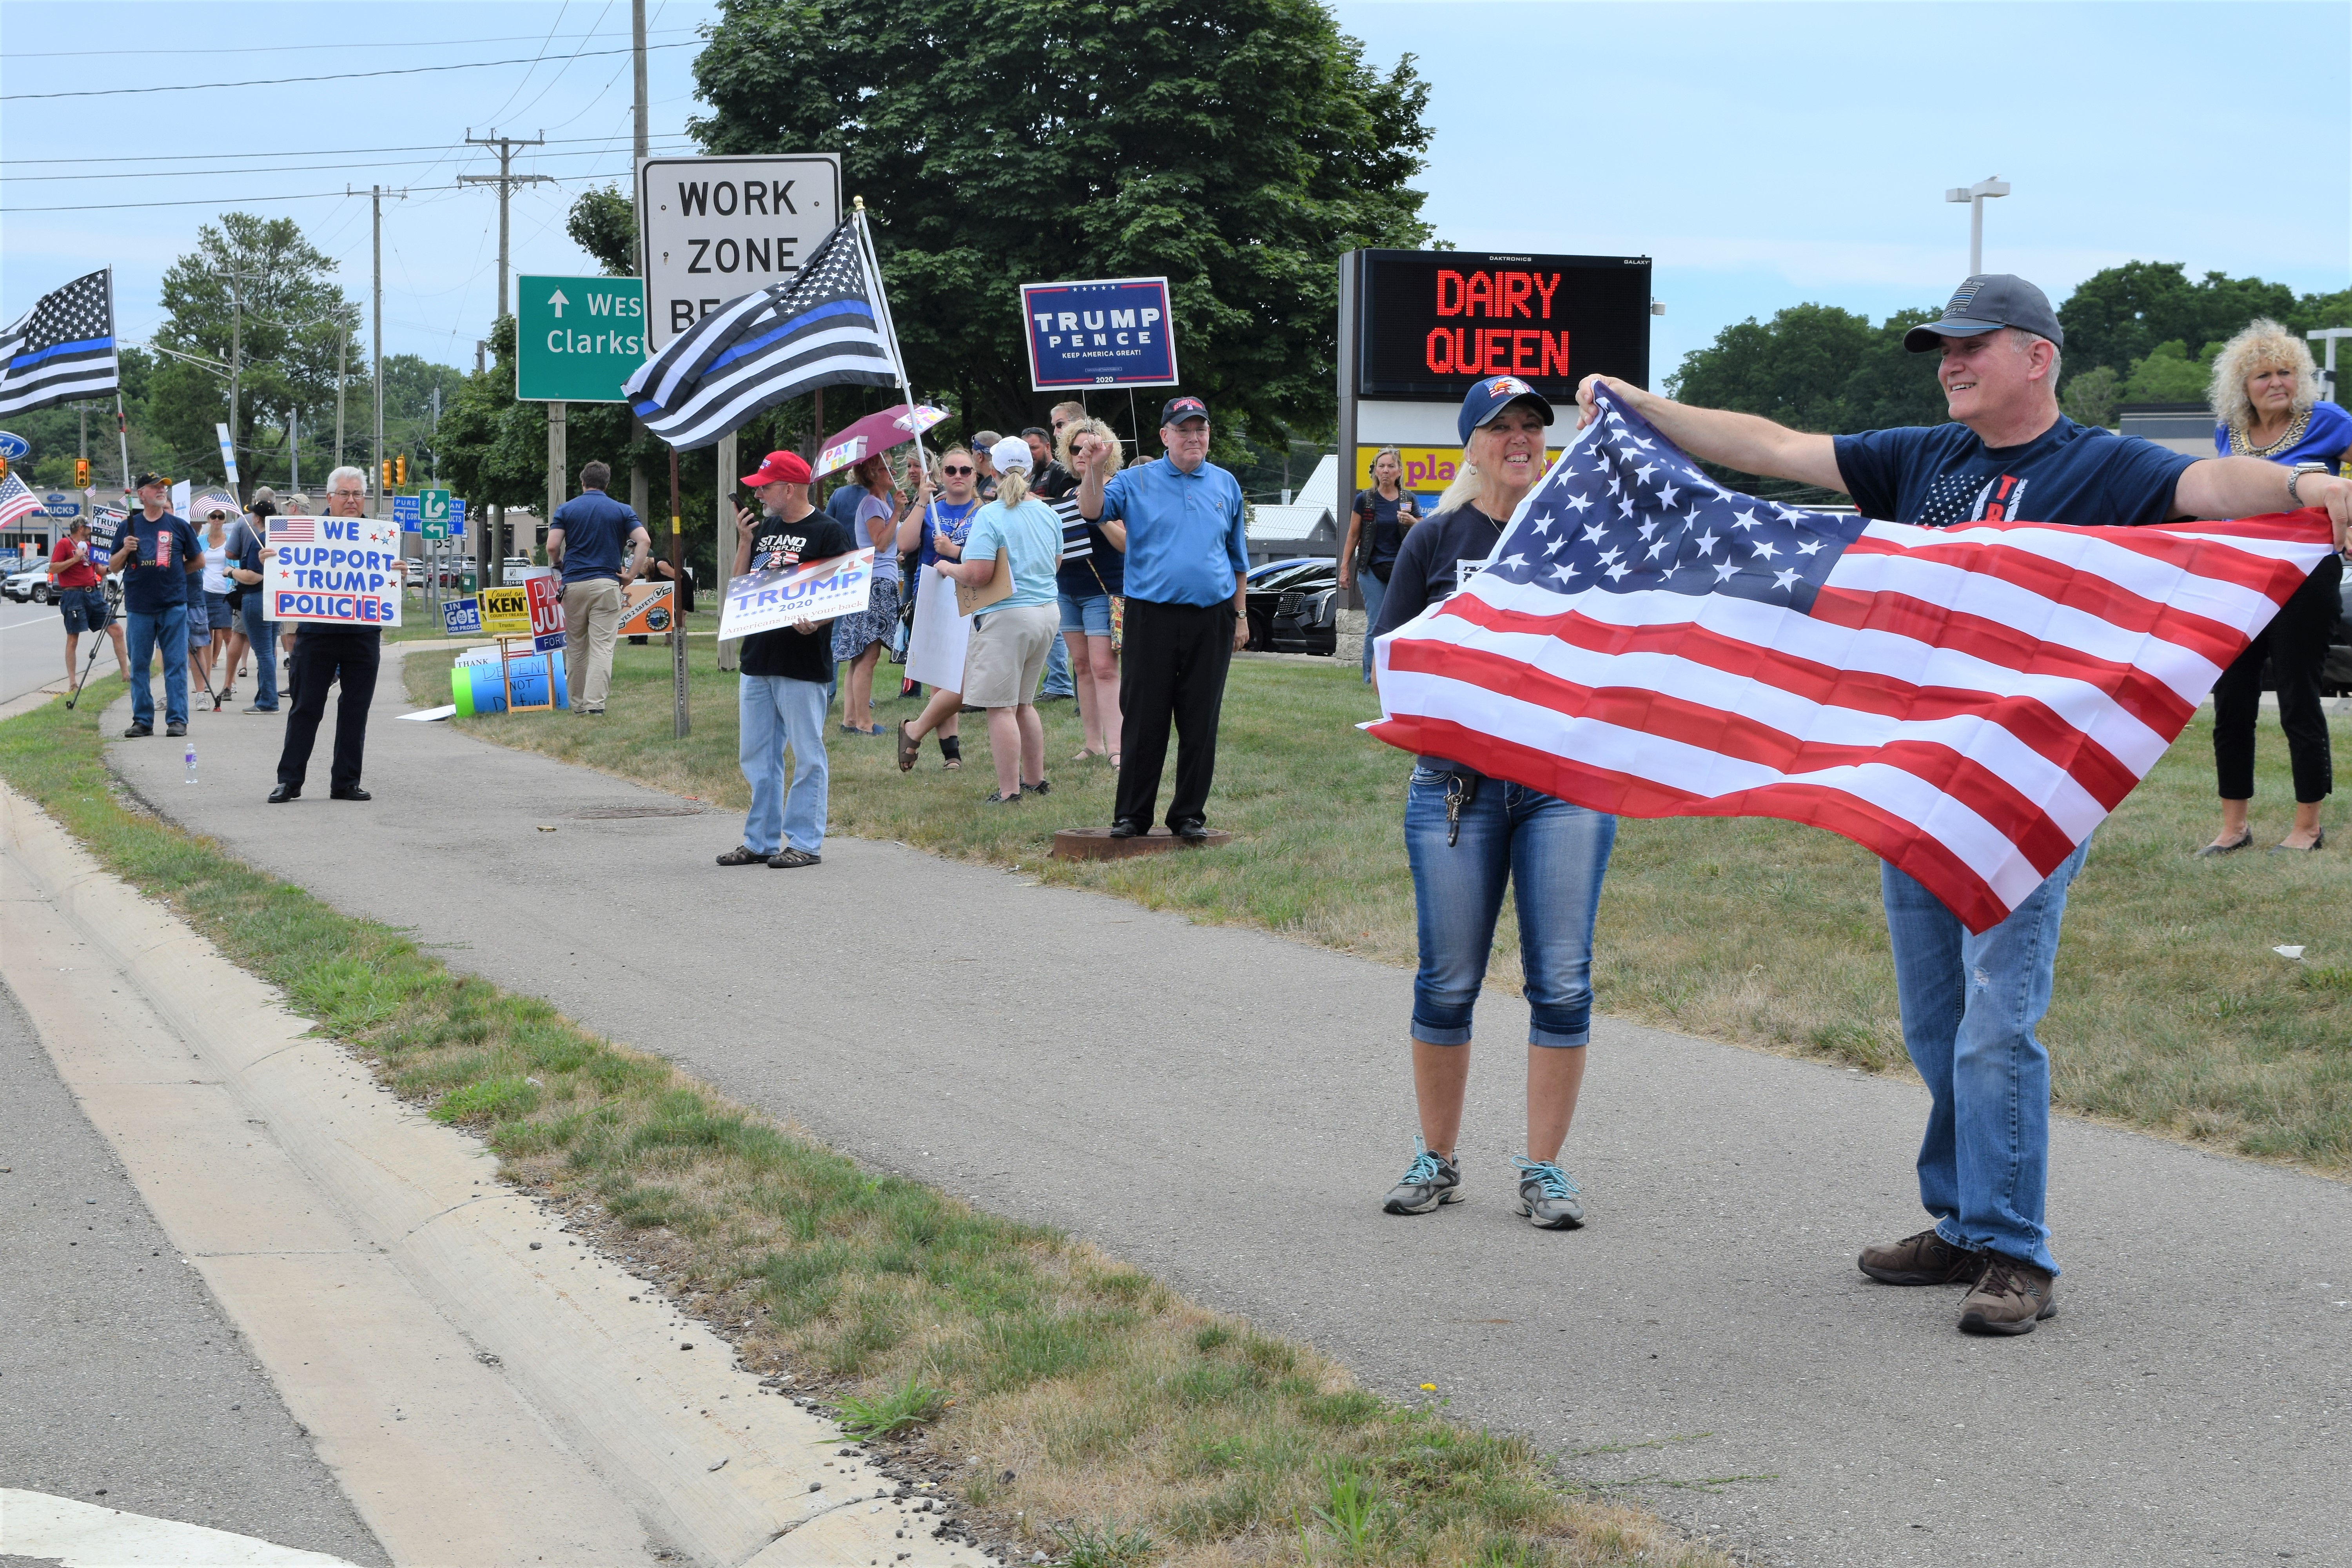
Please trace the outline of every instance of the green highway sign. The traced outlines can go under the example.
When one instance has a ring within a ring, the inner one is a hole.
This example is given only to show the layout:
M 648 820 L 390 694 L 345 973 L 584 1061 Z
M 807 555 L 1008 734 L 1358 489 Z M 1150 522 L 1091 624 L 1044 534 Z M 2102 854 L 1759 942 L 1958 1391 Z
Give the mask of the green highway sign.
M 516 397 L 521 401 L 625 402 L 622 385 L 646 359 L 643 280 L 626 278 L 523 276 L 517 279 L 518 350 Z
M 446 539 L 450 535 L 451 495 L 447 489 L 429 489 L 420 490 L 417 496 L 421 537 L 427 539 Z

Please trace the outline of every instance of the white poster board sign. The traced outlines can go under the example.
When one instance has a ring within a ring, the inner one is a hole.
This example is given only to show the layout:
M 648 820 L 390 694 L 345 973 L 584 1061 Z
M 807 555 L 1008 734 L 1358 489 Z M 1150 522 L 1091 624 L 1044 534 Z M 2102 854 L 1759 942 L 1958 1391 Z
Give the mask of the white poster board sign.
M 838 153 L 650 157 L 638 164 L 636 184 L 646 346 L 653 353 L 722 303 L 795 276 L 808 251 L 845 219 Z
M 264 584 L 266 619 L 377 628 L 401 626 L 402 574 L 399 526 L 394 519 L 275 516 L 267 520 Z
M 838 557 L 795 569 L 772 568 L 735 577 L 729 581 L 719 634 L 721 639 L 736 638 L 809 620 L 822 621 L 866 609 L 874 567 L 875 550 L 869 546 Z

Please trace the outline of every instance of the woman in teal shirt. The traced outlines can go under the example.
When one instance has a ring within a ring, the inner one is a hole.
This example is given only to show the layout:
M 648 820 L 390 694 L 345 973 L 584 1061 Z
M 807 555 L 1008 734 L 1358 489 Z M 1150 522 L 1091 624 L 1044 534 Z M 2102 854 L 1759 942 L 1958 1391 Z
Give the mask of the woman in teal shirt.
M 1010 579 L 1010 593 L 977 615 L 966 658 L 963 700 L 986 710 L 997 788 L 987 804 L 1015 804 L 1024 792 L 1045 794 L 1043 727 L 1034 702 L 1059 624 L 1057 574 L 1063 529 L 1054 510 L 1027 493 L 1034 459 L 1024 441 L 1014 437 L 999 441 L 989 456 L 998 474 L 997 498 L 981 510 L 964 542 L 961 561 L 940 570 L 970 585 L 985 585 L 996 577 L 1001 554 Z

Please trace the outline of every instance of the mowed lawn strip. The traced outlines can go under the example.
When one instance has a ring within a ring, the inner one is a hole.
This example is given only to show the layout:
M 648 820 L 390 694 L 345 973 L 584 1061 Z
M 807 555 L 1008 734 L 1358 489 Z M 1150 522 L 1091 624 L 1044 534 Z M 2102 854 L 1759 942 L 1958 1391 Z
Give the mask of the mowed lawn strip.
M 1345 1370 L 1313 1351 L 1195 1306 L 1151 1278 L 1062 1234 L 992 1215 L 918 1182 L 870 1172 L 645 1054 L 584 1031 L 542 1001 L 453 973 L 399 930 L 349 916 L 124 802 L 104 765 L 100 716 L 121 687 L 110 678 L 73 713 L 58 701 L 0 724 L 0 776 L 61 822 L 109 868 L 173 910 L 437 1119 L 478 1130 L 501 1159 L 501 1174 L 563 1207 L 741 1349 L 746 1363 L 831 1395 L 853 1432 L 872 1438 L 882 1458 L 937 1475 L 986 1518 L 980 1533 L 1075 1563 L 1207 1565 L 1269 1562 L 1589 1565 L 1645 1563 L 1728 1568 L 1721 1555 L 1681 1541 L 1646 1511 L 1582 1490 L 1524 1439 L 1465 1428 L 1433 1403 L 1410 1407 L 1357 1388 Z
M 2209 718 L 2200 717 L 2105 826 L 2071 898 L 2046 1039 L 2061 1108 L 2242 1153 L 2352 1175 L 2352 827 L 2336 810 L 2335 841 L 2322 853 L 2192 858 L 2218 827 Z M 1379 711 L 1352 666 L 1241 660 L 1228 683 L 1211 820 L 1236 836 L 1228 848 L 1108 862 L 1048 859 L 1053 830 L 1109 821 L 1113 773 L 1103 762 L 1069 763 L 1082 738 L 1071 703 L 1044 704 L 1052 795 L 1009 811 L 981 805 L 993 785 L 984 722 L 964 716 L 964 770 L 945 774 L 930 744 L 914 774 L 898 773 L 891 739 L 828 732 L 832 829 L 991 863 L 1213 921 L 1245 922 L 1399 965 L 1414 962 L 1413 905 L 1400 830 L 1408 760 L 1353 728 Z M 1879 1070 L 1906 1071 L 1874 856 L 1828 832 L 1771 820 L 1622 820 L 1599 915 L 1594 980 L 1598 1006 L 1620 1016 Z M 672 740 L 667 648 L 621 647 L 607 716 L 498 715 L 461 721 L 471 732 L 740 810 L 748 798 L 736 762 L 735 684 L 703 645 L 692 647 L 690 740 Z M 2283 738 L 2271 713 L 2259 729 L 2256 843 L 2273 843 L 2287 828 L 2292 794 Z M 448 655 L 421 652 L 407 660 L 413 698 L 444 703 Z M 1507 904 L 1496 934 L 1493 978 L 1517 984 L 1516 921 Z M 2331 721 L 2336 753 L 2352 763 L 2352 721 Z M 919 705 L 893 698 L 875 709 L 887 729 Z M 877 685 L 895 690 L 896 667 L 884 666 Z M 2272 950 L 2301 944 L 2300 963 Z

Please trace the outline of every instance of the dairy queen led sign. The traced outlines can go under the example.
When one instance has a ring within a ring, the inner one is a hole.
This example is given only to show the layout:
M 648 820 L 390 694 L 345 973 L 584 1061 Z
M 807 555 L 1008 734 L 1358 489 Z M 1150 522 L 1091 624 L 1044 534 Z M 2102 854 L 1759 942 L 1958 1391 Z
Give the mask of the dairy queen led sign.
M 1356 312 L 1357 395 L 1362 398 L 1426 401 L 1458 399 L 1475 378 L 1496 374 L 1518 375 L 1555 402 L 1572 397 L 1576 383 L 1588 374 L 1606 374 L 1647 385 L 1651 311 L 1651 262 L 1647 258 L 1517 255 L 1447 251 L 1364 250 L 1349 254 Z

